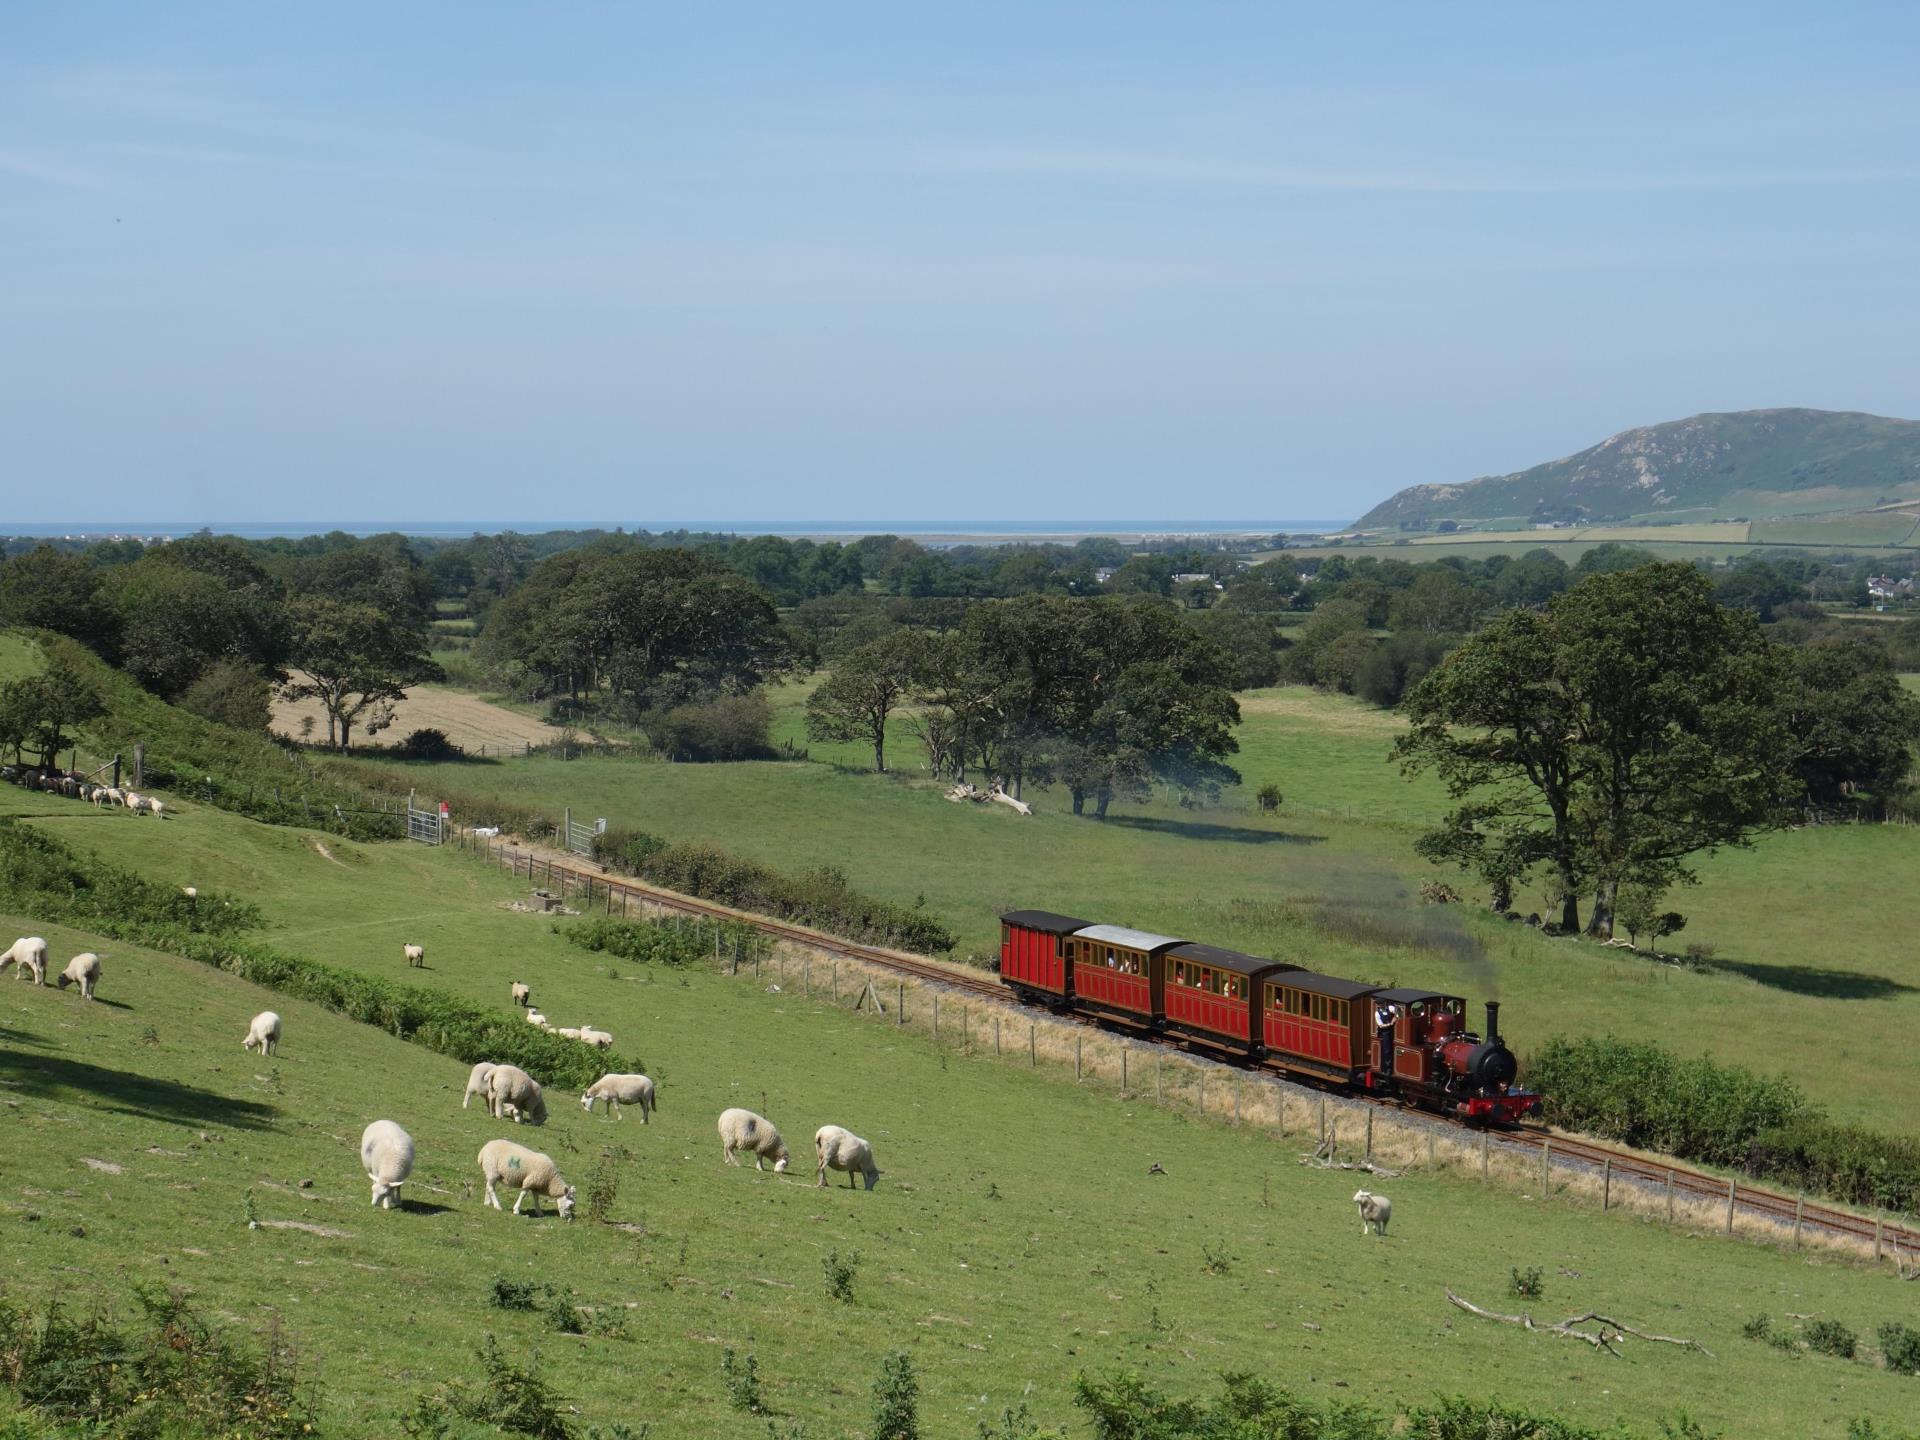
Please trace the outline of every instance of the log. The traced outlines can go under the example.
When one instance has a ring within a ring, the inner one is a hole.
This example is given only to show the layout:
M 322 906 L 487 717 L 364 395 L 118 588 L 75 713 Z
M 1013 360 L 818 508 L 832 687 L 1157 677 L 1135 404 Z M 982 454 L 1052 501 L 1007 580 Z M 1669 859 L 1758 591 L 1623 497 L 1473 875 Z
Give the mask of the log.
M 1650 1333 L 1596 1312 L 1586 1312 L 1546 1326 L 1538 1325 L 1530 1314 L 1510 1315 L 1483 1309 L 1446 1288 L 1444 1292 L 1449 1304 L 1478 1317 L 1532 1331 L 1549 1333 L 1582 1341 L 1621 1359 L 1613 1343 L 1627 1336 L 1654 1343 L 1665 1343 L 1695 1350 L 1714 1359 L 1712 1352 L 1695 1340 Z M 1598 1333 L 1590 1333 L 1577 1327 L 1588 1324 L 1598 1325 Z

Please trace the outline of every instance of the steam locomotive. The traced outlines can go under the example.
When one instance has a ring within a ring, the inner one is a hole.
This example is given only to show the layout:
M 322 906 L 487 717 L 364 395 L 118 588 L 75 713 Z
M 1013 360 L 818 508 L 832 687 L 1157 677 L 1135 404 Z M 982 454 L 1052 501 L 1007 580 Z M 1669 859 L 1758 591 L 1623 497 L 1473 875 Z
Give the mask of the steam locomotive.
M 1170 1039 L 1191 1047 L 1479 1121 L 1509 1124 L 1539 1108 L 1539 1096 L 1516 1086 L 1518 1064 L 1498 1032 L 1499 1002 L 1487 1001 L 1485 1035 L 1468 1031 L 1464 998 L 1424 989 L 1374 986 L 1223 948 L 1037 910 L 1016 910 L 1001 916 L 1000 979 L 1022 1000 Z

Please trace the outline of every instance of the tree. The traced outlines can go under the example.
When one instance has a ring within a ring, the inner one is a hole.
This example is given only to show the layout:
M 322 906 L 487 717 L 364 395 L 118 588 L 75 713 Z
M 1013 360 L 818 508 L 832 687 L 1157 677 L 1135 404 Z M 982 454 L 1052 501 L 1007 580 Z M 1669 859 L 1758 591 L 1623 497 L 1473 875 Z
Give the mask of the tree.
M 1637 947 L 1644 933 L 1650 944 L 1684 928 L 1687 919 L 1680 912 L 1659 910 L 1662 891 L 1646 885 L 1627 885 L 1620 890 L 1616 910 L 1616 918 L 1627 930 L 1631 943 Z
M 1780 650 L 1762 639 L 1753 616 L 1716 606 L 1707 579 L 1688 564 L 1655 564 L 1632 571 L 1595 574 L 1538 612 L 1512 611 L 1454 650 L 1410 696 L 1406 706 L 1414 727 L 1394 748 L 1408 771 L 1434 769 L 1462 804 L 1419 843 L 1423 854 L 1479 870 L 1499 896 L 1544 862 L 1558 878 L 1564 929 L 1578 928 L 1578 896 L 1592 896 L 1588 934 L 1611 936 L 1617 895 L 1624 884 L 1665 888 L 1695 879 L 1685 862 L 1698 851 L 1749 843 L 1753 835 L 1780 823 L 1794 791 L 1793 741 L 1776 701 L 1786 674 Z
M 809 736 L 816 740 L 865 741 L 873 748 L 875 773 L 885 773 L 885 745 L 887 720 L 909 693 L 918 674 L 924 643 L 915 632 L 900 630 L 869 643 L 843 656 L 823 683 L 808 697 L 806 722 Z
M 45 544 L 0 566 L 0 624 L 44 628 L 80 641 L 110 659 L 115 655 L 120 621 L 109 599 L 99 570 L 82 555 L 63 553 Z
M 365 732 L 375 734 L 391 721 L 391 706 L 405 697 L 406 686 L 438 677 L 439 669 L 427 655 L 423 635 L 374 606 L 308 595 L 292 605 L 292 668 L 302 677 L 283 687 L 288 699 L 318 699 L 327 717 L 329 748 L 347 748 L 354 726 L 371 710 Z
M 105 714 L 107 707 L 99 688 L 83 668 L 83 661 L 50 645 L 44 671 L 0 688 L 0 743 L 12 744 L 17 758 L 23 746 L 31 742 L 39 751 L 41 766 L 55 767 L 60 750 L 66 748 L 68 733 Z
M 1862 791 L 1883 799 L 1912 773 L 1915 743 L 1920 741 L 1920 703 L 1903 690 L 1893 662 L 1883 646 L 1868 637 L 1841 634 L 1823 638 L 1788 654 L 1789 677 L 1780 694 L 1783 719 L 1794 740 L 1793 765 L 1806 804 L 1821 808 L 1836 807 Z
M 239 660 L 223 659 L 208 667 L 179 698 L 177 703 L 184 709 L 205 719 L 255 734 L 265 734 L 271 722 L 271 683 L 259 670 Z
M 1391 608 L 1391 624 L 1397 630 L 1416 630 L 1427 634 L 1464 632 L 1470 629 L 1476 617 L 1486 604 L 1485 598 L 1452 570 L 1435 565 L 1425 567 L 1411 586 L 1394 597 Z
M 287 652 L 287 621 L 278 586 L 254 560 L 234 543 L 190 538 L 153 549 L 115 575 L 115 597 L 121 620 L 121 664 L 148 688 L 169 698 L 182 694 L 213 664 L 223 659 L 239 660 L 276 676 Z

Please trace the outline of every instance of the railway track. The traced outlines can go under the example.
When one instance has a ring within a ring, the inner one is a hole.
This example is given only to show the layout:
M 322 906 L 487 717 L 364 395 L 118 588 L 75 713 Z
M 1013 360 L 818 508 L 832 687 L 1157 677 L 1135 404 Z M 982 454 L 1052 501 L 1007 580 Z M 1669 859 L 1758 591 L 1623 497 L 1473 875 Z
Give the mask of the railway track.
M 1822 1230 L 1871 1245 L 1877 1261 L 1887 1249 L 1920 1255 L 1920 1230 L 1724 1178 L 1531 1125 L 1519 1125 L 1496 1133 L 1501 1144 L 1583 1164 L 1631 1185 L 1697 1201 L 1731 1203 L 1731 1213 L 1743 1210 L 1798 1233 L 1805 1228 Z M 625 878 L 614 879 L 596 867 L 492 842 L 458 827 L 453 833 L 462 848 L 479 849 L 520 875 L 558 885 L 563 899 L 570 887 L 593 904 L 596 894 L 606 900 L 609 914 L 618 895 L 625 915 L 630 901 L 672 912 L 749 924 L 765 935 L 1006 1004 L 1018 1004 L 997 980 L 929 960 L 839 938 L 802 926 L 758 916 Z M 1409 1113 L 1465 1131 L 1483 1129 L 1458 1118 L 1414 1109 Z M 1345 1099 L 1382 1108 L 1407 1109 L 1395 1102 L 1340 1090 Z M 1289 1073 L 1287 1079 L 1299 1082 L 1312 1078 Z M 1083 1016 L 1060 1016 L 1090 1024 Z

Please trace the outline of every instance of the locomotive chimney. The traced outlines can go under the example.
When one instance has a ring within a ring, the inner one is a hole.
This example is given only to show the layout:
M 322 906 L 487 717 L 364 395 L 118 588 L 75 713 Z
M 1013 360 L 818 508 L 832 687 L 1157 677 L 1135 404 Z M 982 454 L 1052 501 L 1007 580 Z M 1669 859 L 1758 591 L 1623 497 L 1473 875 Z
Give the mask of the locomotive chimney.
M 1489 1043 L 1497 1041 L 1501 1038 L 1498 1027 L 1498 1015 L 1500 1007 L 1500 1002 L 1489 999 L 1486 1003 L 1486 1032 L 1485 1040 Z

